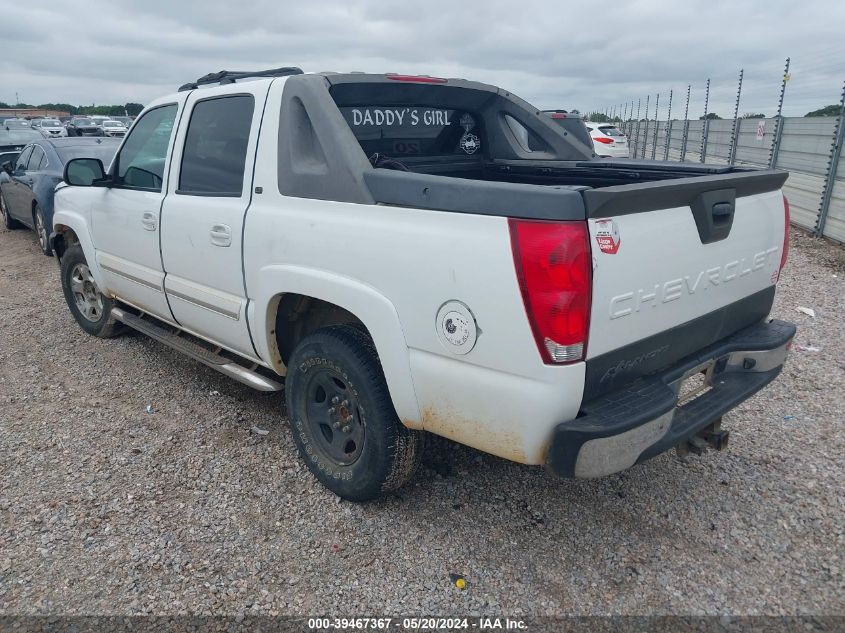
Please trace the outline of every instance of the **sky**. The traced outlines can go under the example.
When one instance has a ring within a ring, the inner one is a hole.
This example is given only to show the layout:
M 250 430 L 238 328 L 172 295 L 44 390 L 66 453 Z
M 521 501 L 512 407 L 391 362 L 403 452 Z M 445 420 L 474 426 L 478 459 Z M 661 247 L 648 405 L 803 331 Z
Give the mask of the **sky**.
M 682 116 L 687 85 L 691 84 L 690 119 L 703 113 L 705 79 L 711 78 L 710 109 L 727 118 L 733 115 L 739 70 L 745 70 L 739 112 L 775 114 L 786 57 L 792 60 L 784 105 L 785 116 L 800 116 L 812 109 L 839 102 L 845 78 L 845 1 L 719 0 L 652 0 L 598 3 L 571 2 L 423 0 L 257 1 L 113 0 L 101 3 L 57 0 L 32 3 L 3 1 L 0 29 L 4 52 L 0 59 L 0 101 L 33 103 L 60 102 L 83 105 L 146 102 L 174 91 L 179 85 L 212 71 L 264 69 L 295 64 L 307 72 L 334 71 L 399 72 L 478 80 L 504 87 L 538 107 L 604 111 L 641 98 L 643 117 L 646 95 L 651 95 L 651 118 L 656 94 L 660 93 L 660 117 L 665 118 L 669 90 L 673 90 L 673 117 Z

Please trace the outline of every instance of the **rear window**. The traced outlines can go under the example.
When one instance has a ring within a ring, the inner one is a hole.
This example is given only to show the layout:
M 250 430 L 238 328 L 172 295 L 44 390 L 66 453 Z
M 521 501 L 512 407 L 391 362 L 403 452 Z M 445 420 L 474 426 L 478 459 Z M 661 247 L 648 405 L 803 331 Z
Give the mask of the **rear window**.
M 597 127 L 599 131 L 608 136 L 615 137 L 620 137 L 625 136 L 620 130 L 613 126 L 607 125 L 601 125 Z
M 478 153 L 482 148 L 483 141 L 476 116 L 465 110 L 404 105 L 400 106 L 371 105 L 338 108 L 367 155 L 380 154 L 390 156 L 427 156 L 472 155 Z
M 8 130 L 2 129 L 0 132 L 0 145 L 19 144 L 23 145 L 33 141 L 38 140 L 43 138 L 42 134 L 32 129 L 12 129 Z

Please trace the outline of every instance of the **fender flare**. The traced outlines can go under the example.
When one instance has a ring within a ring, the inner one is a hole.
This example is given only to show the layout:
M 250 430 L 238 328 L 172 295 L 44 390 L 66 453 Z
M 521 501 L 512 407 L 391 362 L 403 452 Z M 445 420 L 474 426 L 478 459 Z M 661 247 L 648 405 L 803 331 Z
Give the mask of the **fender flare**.
M 389 392 L 400 420 L 409 428 L 421 428 L 421 416 L 411 374 L 409 351 L 398 314 L 393 304 L 376 289 L 360 281 L 320 269 L 291 265 L 271 265 L 259 269 L 256 281 L 249 285 L 255 289 L 252 331 L 255 345 L 260 356 L 281 370 L 276 341 L 275 314 L 281 295 L 295 293 L 332 303 L 352 313 L 366 326 L 372 337 L 383 368 Z
M 65 228 L 70 229 L 76 234 L 86 259 L 89 268 L 99 289 L 103 289 L 107 287 L 101 270 L 96 259 L 96 253 L 86 220 L 79 212 L 65 210 L 57 211 L 54 206 L 53 221 L 53 229 L 48 237 L 51 248 L 56 252 L 56 240 Z

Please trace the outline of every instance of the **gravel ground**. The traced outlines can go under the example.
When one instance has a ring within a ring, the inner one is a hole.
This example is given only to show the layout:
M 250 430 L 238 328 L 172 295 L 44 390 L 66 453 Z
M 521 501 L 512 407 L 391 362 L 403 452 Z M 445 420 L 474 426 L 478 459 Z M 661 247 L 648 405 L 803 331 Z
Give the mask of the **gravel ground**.
M 85 335 L 67 312 L 54 260 L 42 256 L 30 231 L 0 232 L 0 613 L 11 614 L 389 614 L 823 614 L 845 613 L 845 463 L 843 447 L 845 371 L 845 258 L 841 249 L 793 231 L 793 247 L 774 315 L 799 323 L 798 343 L 820 351 L 795 351 L 777 382 L 724 419 L 732 433 L 730 449 L 682 461 L 668 453 L 622 474 L 595 481 L 556 480 L 541 469 L 517 465 L 458 446 L 447 446 L 447 465 L 430 461 L 400 494 L 365 506 L 343 502 L 316 484 L 297 458 L 280 396 L 255 393 L 137 334 L 103 341 Z M 460 592 L 448 574 L 463 573 L 468 587 Z M 796 311 L 796 305 L 815 309 L 815 319 Z M 250 432 L 254 425 L 271 431 L 265 436 Z

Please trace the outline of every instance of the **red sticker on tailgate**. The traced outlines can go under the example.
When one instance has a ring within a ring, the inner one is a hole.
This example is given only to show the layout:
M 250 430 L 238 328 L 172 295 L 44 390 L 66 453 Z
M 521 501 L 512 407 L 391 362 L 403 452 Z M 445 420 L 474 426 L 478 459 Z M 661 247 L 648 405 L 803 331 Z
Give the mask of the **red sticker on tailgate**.
M 621 239 L 617 225 L 612 219 L 601 219 L 596 221 L 596 241 L 601 251 L 608 254 L 616 254 L 620 246 Z

